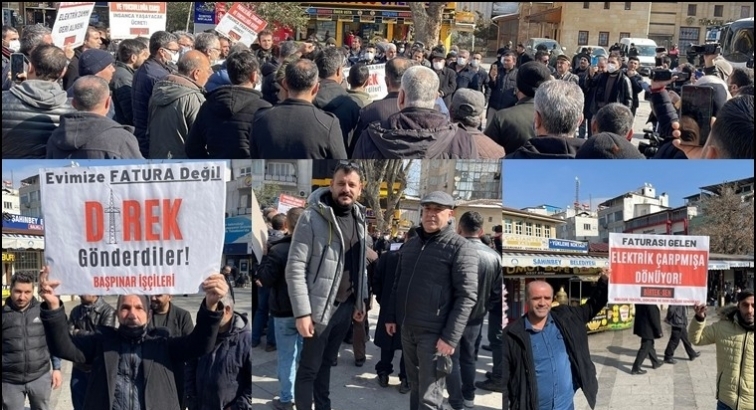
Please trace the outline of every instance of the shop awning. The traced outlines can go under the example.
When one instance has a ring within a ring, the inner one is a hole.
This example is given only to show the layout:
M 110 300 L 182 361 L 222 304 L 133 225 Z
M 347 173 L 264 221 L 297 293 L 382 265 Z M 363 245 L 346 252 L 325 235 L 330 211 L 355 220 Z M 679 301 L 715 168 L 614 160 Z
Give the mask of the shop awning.
M 2 233 L 2 249 L 23 249 L 44 250 L 44 236 L 38 235 L 17 234 L 11 233 Z
M 510 253 L 503 253 L 503 267 L 554 267 L 577 268 L 603 268 L 608 267 L 609 263 L 607 258 L 599 257 L 588 255 L 570 255 L 548 254 Z

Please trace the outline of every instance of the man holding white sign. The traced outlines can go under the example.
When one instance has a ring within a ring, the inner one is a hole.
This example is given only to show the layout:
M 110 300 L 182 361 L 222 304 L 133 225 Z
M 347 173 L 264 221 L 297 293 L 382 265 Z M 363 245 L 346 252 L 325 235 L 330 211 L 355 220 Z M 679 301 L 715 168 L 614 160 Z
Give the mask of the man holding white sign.
M 120 409 L 134 408 L 128 403 L 137 402 L 140 409 L 151 409 L 180 410 L 172 368 L 178 368 L 183 362 L 205 355 L 213 350 L 224 310 L 221 300 L 228 292 L 228 286 L 223 276 L 219 274 L 210 275 L 201 285 L 206 295 L 197 315 L 197 325 L 189 336 L 169 337 L 157 331 L 147 331 L 150 318 L 149 300 L 147 296 L 134 294 L 119 296 L 116 309 L 119 325 L 118 329 L 104 328 L 97 334 L 69 335 L 64 306 L 55 292 L 62 282 L 49 280 L 49 267 L 42 270 L 40 277 L 40 296 L 44 299 L 40 316 L 43 323 L 51 352 L 55 355 L 75 363 L 92 365 L 92 375 L 85 401 L 85 410 Z

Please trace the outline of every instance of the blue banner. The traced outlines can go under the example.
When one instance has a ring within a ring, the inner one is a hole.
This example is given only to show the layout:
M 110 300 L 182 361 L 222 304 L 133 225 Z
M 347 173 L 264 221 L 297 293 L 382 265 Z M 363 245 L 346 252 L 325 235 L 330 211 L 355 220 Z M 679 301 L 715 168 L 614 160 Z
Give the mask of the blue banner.
M 195 5 L 194 22 L 196 24 L 215 24 L 215 10 L 214 3 L 200 2 L 195 2 L 194 5 Z
M 568 240 L 553 239 L 549 239 L 549 250 L 575 251 L 580 251 L 587 252 L 589 249 L 588 243 L 584 242 Z
M 43 218 L 30 217 L 26 216 L 11 214 L 9 220 L 3 219 L 2 227 L 5 229 L 34 230 L 35 231 L 44 231 L 44 223 Z

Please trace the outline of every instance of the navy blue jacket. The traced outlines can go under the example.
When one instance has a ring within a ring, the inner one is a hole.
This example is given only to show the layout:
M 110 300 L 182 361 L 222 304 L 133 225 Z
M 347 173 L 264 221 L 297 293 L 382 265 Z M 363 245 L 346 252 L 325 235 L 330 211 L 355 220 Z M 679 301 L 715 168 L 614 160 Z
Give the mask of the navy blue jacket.
M 235 410 L 251 410 L 252 406 L 251 364 L 251 330 L 246 316 L 235 312 L 232 321 L 231 327 L 227 332 L 219 333 L 213 351 L 187 364 L 186 385 L 189 399 L 188 408 L 196 410 L 209 410 L 224 409 L 228 406 Z
M 161 63 L 153 58 L 149 58 L 136 72 L 134 76 L 132 88 L 132 105 L 133 121 L 135 128 L 134 134 L 139 142 L 140 150 L 145 159 L 149 157 L 149 139 L 147 136 L 147 132 L 149 117 L 149 103 L 152 93 L 155 84 L 166 77 L 171 73 L 171 68 Z

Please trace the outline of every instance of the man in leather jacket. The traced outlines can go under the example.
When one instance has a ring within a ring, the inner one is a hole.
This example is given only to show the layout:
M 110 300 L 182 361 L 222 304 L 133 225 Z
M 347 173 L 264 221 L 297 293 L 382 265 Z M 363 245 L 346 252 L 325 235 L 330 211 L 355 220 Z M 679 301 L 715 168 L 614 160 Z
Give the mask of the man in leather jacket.
M 116 320 L 115 309 L 102 299 L 102 297 L 95 295 L 80 295 L 80 304 L 73 308 L 68 320 L 69 330 L 71 335 L 94 333 L 98 327 L 103 326 L 115 328 Z M 84 400 L 91 370 L 91 366 L 85 364 L 73 363 L 70 385 L 72 399 L 72 403 L 74 410 L 80 410 L 84 408 Z

